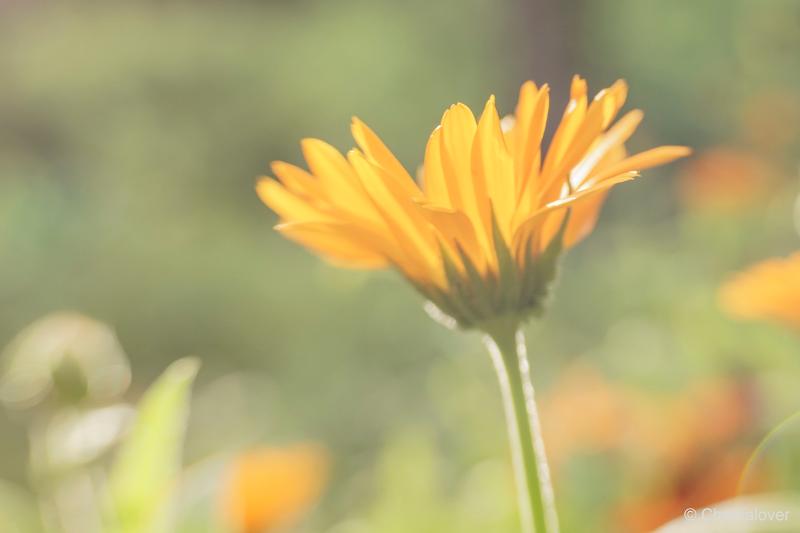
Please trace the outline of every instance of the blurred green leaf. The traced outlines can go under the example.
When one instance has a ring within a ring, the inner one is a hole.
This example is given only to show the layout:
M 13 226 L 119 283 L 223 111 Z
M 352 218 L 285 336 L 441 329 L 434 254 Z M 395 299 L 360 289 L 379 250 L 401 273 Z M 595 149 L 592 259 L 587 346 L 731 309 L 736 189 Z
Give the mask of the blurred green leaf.
M 147 392 L 140 403 L 136 421 L 130 435 L 124 444 L 110 474 L 109 530 L 115 533 L 143 533 L 156 531 L 164 526 L 165 516 L 164 512 L 181 465 L 181 454 L 189 406 L 190 389 L 198 368 L 198 361 L 188 358 L 173 363 Z
M 4 533 L 38 533 L 42 531 L 40 520 L 34 501 L 29 495 L 18 488 L 1 480 L 0 482 L 0 530 Z
M 172 526 L 171 533 L 232 533 L 223 522 L 218 502 L 220 496 L 219 492 L 231 458 L 225 454 L 217 454 L 191 465 L 187 466 L 182 473 L 179 487 L 175 502 L 175 520 Z
M 739 489 L 742 493 L 753 492 L 758 489 L 761 480 L 765 477 L 770 480 L 771 490 L 800 491 L 800 434 L 800 412 L 797 412 L 780 423 L 767 434 L 752 454 L 741 477 Z

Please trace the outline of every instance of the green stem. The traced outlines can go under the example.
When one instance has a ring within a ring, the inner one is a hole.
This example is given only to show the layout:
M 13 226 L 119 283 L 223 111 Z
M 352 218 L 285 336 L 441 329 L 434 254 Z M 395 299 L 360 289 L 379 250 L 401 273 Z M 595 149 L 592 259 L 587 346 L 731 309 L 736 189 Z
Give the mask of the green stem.
M 517 485 L 523 531 L 541 533 L 558 533 L 558 523 L 550 477 L 530 373 L 523 332 L 518 331 L 518 322 L 514 320 L 498 320 L 487 326 L 485 341 L 493 360 L 502 393 Z

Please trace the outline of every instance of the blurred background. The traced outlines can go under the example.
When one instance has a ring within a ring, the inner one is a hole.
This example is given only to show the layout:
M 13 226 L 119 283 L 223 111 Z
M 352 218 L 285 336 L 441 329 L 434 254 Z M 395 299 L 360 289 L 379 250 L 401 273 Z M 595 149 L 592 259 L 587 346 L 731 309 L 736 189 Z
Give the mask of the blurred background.
M 446 332 L 422 313 L 420 297 L 392 272 L 367 273 L 334 269 L 270 230 L 277 218 L 254 195 L 254 182 L 276 158 L 301 165 L 300 138 L 321 137 L 344 151 L 353 145 L 347 128 L 352 114 L 364 119 L 411 170 L 419 164 L 427 137 L 447 106 L 459 100 L 476 109 L 493 93 L 502 112 L 512 113 L 520 83 L 529 78 L 553 86 L 552 118 L 561 114 L 573 73 L 587 77 L 592 93 L 623 77 L 631 86 L 628 108 L 644 108 L 646 119 L 628 147 L 635 151 L 661 144 L 687 144 L 696 150 L 691 159 L 653 171 L 612 193 L 594 235 L 566 256 L 554 303 L 546 317 L 528 328 L 534 380 L 540 394 L 559 507 L 565 531 L 647 531 L 693 507 L 734 496 L 744 464 L 773 427 L 799 410 L 800 336 L 776 324 L 740 322 L 727 316 L 717 303 L 717 288 L 731 273 L 763 258 L 789 254 L 799 245 L 800 4 L 792 0 L 561 1 L 415 0 L 399 3 L 361 1 L 88 1 L 0 0 L 0 345 L 12 343 L 4 359 L 33 362 L 16 333 L 43 316 L 68 311 L 85 315 L 58 315 L 31 333 L 53 340 L 52 328 L 80 326 L 97 356 L 61 366 L 65 376 L 109 367 L 116 387 L 91 396 L 85 382 L 70 408 L 85 413 L 117 406 L 116 422 L 174 360 L 192 355 L 201 363 L 191 402 L 176 515 L 181 532 L 215 531 L 228 486 L 222 473 L 244 449 L 288 450 L 302 442 L 324 451 L 327 475 L 305 498 L 304 511 L 274 523 L 228 523 L 230 530 L 365 533 L 516 531 L 517 521 L 502 409 L 491 366 L 476 335 Z M 35 495 L 51 494 L 54 465 L 68 438 L 48 435 L 61 399 L 46 406 L 0 408 L 0 524 L 1 531 L 39 531 Z M 764 468 L 747 480 L 747 491 L 800 488 L 790 468 Z M 779 432 L 764 450 L 798 449 L 798 429 Z M 70 462 L 78 470 L 114 456 L 111 450 Z M 41 438 L 50 439 L 50 451 L 36 451 Z

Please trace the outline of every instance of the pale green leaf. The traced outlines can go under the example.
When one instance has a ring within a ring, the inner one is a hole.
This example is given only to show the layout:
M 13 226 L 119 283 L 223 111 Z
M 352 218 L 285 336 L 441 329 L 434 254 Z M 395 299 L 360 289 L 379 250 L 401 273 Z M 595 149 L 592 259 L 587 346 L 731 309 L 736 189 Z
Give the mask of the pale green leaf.
M 134 427 L 122 447 L 110 473 L 108 518 L 110 531 L 114 533 L 150 533 L 164 528 L 165 514 L 181 465 L 181 454 L 189 406 L 190 389 L 198 368 L 198 362 L 193 359 L 183 359 L 173 363 L 149 389 L 140 402 Z
M 33 497 L 18 487 L 4 481 L 0 480 L 0 532 L 5 533 L 40 533 L 42 529 L 38 511 Z

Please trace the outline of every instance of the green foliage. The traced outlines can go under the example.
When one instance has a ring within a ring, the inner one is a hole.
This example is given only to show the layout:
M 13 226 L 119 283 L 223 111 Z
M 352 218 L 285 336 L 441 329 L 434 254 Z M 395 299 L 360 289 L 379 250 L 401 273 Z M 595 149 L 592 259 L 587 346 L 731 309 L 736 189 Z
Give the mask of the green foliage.
M 190 388 L 198 368 L 198 362 L 192 359 L 182 359 L 172 364 L 142 398 L 132 432 L 125 441 L 112 468 L 109 479 L 108 531 L 115 533 L 154 533 L 158 531 L 168 531 L 165 512 L 181 468 L 181 453 L 188 411 Z
M 779 424 L 769 432 L 755 449 L 743 473 L 740 484 L 743 492 L 751 492 L 759 490 L 760 478 L 766 477 L 773 480 L 771 489 L 800 493 L 800 434 L 800 411 Z
M 368 510 L 331 529 L 329 533 L 357 533 L 378 531 L 388 533 L 402 533 L 410 531 L 422 533 L 437 533 L 445 531 L 457 531 L 461 533 L 481 533 L 487 531 L 514 531 L 516 519 L 513 510 L 516 504 L 510 467 L 503 461 L 489 460 L 479 463 L 451 480 L 443 474 L 441 453 L 431 435 L 417 429 L 409 429 L 397 433 L 382 453 L 377 468 L 377 494 L 367 506 Z
M 42 533 L 42 527 L 34 497 L 19 488 L 0 480 L 0 530 L 4 533 Z

